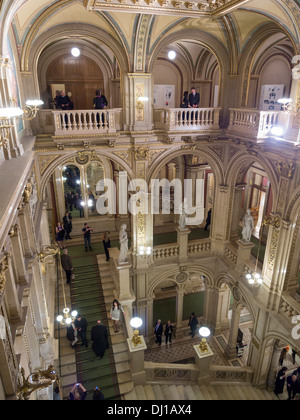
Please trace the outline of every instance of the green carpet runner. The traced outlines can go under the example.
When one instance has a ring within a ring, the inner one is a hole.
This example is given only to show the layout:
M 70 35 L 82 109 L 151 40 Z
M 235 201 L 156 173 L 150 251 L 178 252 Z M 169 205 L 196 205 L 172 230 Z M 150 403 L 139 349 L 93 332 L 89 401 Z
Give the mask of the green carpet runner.
M 71 285 L 71 295 L 72 309 L 76 309 L 81 316 L 87 319 L 88 323 L 87 339 L 89 344 L 88 349 L 84 346 L 76 345 L 76 356 L 77 378 L 78 382 L 82 383 L 88 392 L 87 396 L 87 400 L 91 400 L 96 386 L 101 389 L 106 399 L 120 399 L 120 393 L 117 380 L 117 376 L 110 337 L 109 336 L 110 349 L 106 350 L 104 358 L 100 360 L 95 354 L 91 348 L 91 328 L 96 325 L 97 320 L 101 320 L 104 325 L 109 329 L 107 314 L 95 251 L 85 254 L 83 245 L 82 246 L 69 247 L 69 255 L 71 256 L 74 268 L 75 278 Z

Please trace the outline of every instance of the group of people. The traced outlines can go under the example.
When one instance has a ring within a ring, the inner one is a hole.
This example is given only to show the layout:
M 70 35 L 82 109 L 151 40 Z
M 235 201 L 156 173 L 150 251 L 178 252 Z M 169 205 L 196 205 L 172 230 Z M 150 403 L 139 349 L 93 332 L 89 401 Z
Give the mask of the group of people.
M 98 359 L 103 359 L 106 350 L 110 349 L 108 329 L 99 319 L 94 327 L 92 327 L 90 336 L 92 344 L 92 349 Z M 78 314 L 75 320 L 67 328 L 67 338 L 71 343 L 72 348 L 74 349 L 80 338 L 81 346 L 89 347 L 87 336 L 88 322 L 85 318 Z M 114 330 L 115 333 L 119 332 L 119 324 L 121 315 L 124 311 L 121 304 L 117 299 L 114 299 L 111 306 L 110 314 L 110 318 L 113 322 Z M 70 393 L 69 398 L 71 400 L 86 400 L 87 392 L 81 383 L 76 383 Z M 98 387 L 94 388 L 93 400 L 100 400 L 104 399 L 104 395 Z
M 83 386 L 81 383 L 75 383 L 69 395 L 69 400 L 86 400 L 87 395 L 87 391 Z M 104 395 L 99 387 L 95 387 L 93 395 L 92 400 L 104 400 Z
M 163 334 L 164 334 L 165 338 L 165 344 L 172 343 L 172 338 L 176 333 L 176 327 L 172 325 L 171 321 L 169 320 L 164 328 L 160 319 L 159 318 L 156 322 L 155 329 L 155 334 L 156 338 L 155 343 L 157 343 L 161 347 Z M 191 335 L 191 338 L 194 338 L 196 333 L 197 326 L 199 325 L 199 322 L 194 312 L 192 312 L 189 318 L 189 321 L 188 326 L 190 327 L 190 331 L 189 335 Z
M 59 221 L 57 224 L 56 229 L 56 241 L 60 249 L 64 249 L 64 241 L 67 240 L 71 239 L 70 234 L 72 231 L 72 214 L 68 212 L 66 212 L 64 217 L 63 218 L 63 223 L 62 225 Z
M 68 95 L 67 96 L 65 91 L 56 90 L 56 96 L 54 99 L 54 105 L 55 109 L 65 110 L 65 111 L 74 109 L 74 105 L 73 103 Z
M 289 350 L 289 346 L 282 349 L 279 359 L 279 365 L 281 366 L 281 370 L 278 372 L 276 380 L 274 393 L 278 396 L 284 392 L 285 383 L 287 386 L 288 400 L 292 400 L 295 398 L 296 394 L 300 394 L 300 367 L 294 370 L 291 375 L 287 376 L 288 368 L 282 364 L 286 363 Z M 292 349 L 292 362 L 294 366 L 296 363 L 296 357 L 298 353 L 295 349 Z
M 200 94 L 197 92 L 195 87 L 192 87 L 190 95 L 188 91 L 185 91 L 180 105 L 181 108 L 197 108 L 199 107 L 200 99 Z
M 285 366 L 278 372 L 276 380 L 274 393 L 278 396 L 284 392 L 285 383 L 287 387 L 288 396 L 288 400 L 294 400 L 296 395 L 300 393 L 300 367 L 293 371 L 291 375 L 287 376 L 287 374 L 288 368 Z
M 166 346 L 168 343 L 172 343 L 172 337 L 175 331 L 175 327 L 171 324 L 171 321 L 168 321 L 165 327 L 165 332 L 161 321 L 160 319 L 158 320 L 157 320 L 155 328 L 155 334 L 156 338 L 155 342 L 158 343 L 159 347 L 160 345 L 161 347 L 163 332 L 165 336 L 165 340 Z

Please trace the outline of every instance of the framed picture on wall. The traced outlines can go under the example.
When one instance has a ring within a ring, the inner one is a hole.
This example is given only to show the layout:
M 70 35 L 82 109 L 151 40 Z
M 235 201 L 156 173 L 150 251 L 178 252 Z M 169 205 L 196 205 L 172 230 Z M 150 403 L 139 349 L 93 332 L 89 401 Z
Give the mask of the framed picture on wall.
M 164 107 L 174 108 L 175 106 L 175 85 L 154 85 L 153 96 L 153 103 L 155 108 L 159 108 Z
M 259 109 L 262 111 L 280 111 L 281 109 L 281 104 L 277 101 L 282 98 L 283 98 L 284 89 L 284 85 L 263 85 L 261 89 L 261 93 Z

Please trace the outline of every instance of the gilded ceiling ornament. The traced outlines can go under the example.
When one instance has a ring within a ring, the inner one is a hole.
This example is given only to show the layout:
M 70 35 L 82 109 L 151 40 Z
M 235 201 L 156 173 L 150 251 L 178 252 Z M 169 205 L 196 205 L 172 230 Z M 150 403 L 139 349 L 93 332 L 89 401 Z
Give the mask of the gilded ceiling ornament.
M 143 147 L 139 147 L 134 153 L 134 157 L 136 161 L 147 160 L 149 155 L 149 148 Z
M 280 227 L 280 218 L 278 216 L 272 215 L 270 216 L 266 216 L 264 219 L 263 224 L 267 226 L 271 226 L 277 229 L 281 228 Z
M 79 151 L 81 152 L 78 152 L 76 157 L 75 160 L 79 165 L 86 165 L 90 160 L 90 158 L 89 153 Z
M 46 170 L 51 163 L 61 155 L 41 155 L 43 156 L 38 156 L 38 160 L 40 172 L 41 175 L 43 175 Z
M 280 176 L 283 176 L 292 179 L 294 175 L 296 167 L 295 164 L 296 163 L 284 161 L 277 161 L 275 162 L 274 162 L 277 172 Z

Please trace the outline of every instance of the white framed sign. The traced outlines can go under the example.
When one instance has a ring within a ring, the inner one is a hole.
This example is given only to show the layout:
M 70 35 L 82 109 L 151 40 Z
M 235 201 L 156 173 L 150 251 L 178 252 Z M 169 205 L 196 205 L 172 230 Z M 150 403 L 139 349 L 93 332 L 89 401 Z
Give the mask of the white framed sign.
M 153 98 L 153 104 L 155 108 L 167 107 L 171 108 L 175 108 L 175 85 L 154 85 Z
M 282 98 L 283 98 L 284 89 L 284 85 L 263 85 L 261 89 L 261 94 L 259 108 L 262 111 L 280 111 L 281 109 L 281 104 L 277 101 Z

